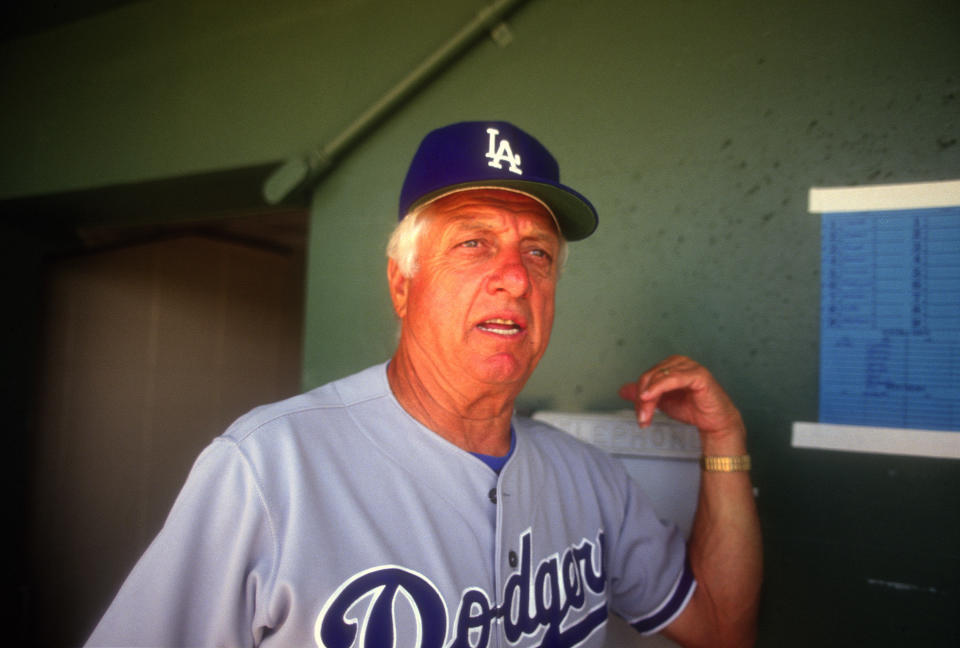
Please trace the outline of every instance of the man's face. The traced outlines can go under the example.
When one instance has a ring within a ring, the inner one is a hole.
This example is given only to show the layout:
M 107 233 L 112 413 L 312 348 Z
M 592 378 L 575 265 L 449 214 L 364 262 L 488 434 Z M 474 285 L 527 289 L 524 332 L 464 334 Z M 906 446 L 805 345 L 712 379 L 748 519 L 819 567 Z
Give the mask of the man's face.
M 436 201 L 430 208 L 430 224 L 420 238 L 417 273 L 411 278 L 401 278 L 391 262 L 390 283 L 395 308 L 402 321 L 400 349 L 448 383 L 449 387 L 469 393 L 485 385 L 510 385 L 519 392 L 547 347 L 552 326 L 560 239 L 552 217 L 542 205 L 527 196 L 511 192 L 485 189 L 459 192 Z

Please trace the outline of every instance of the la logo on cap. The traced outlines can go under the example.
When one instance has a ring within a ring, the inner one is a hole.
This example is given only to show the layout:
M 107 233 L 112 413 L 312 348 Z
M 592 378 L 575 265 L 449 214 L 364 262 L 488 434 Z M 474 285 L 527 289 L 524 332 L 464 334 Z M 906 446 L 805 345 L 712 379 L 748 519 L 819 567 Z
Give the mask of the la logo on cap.
M 509 171 L 518 175 L 522 175 L 522 171 L 520 167 L 521 162 L 521 158 L 519 154 L 515 155 L 512 151 L 509 141 L 505 139 L 499 140 L 499 148 L 497 145 L 497 137 L 499 134 L 499 130 L 494 128 L 487 128 L 486 132 L 489 134 L 489 148 L 485 156 L 491 160 L 487 163 L 492 168 L 502 169 L 501 163 L 505 161 L 509 163 Z

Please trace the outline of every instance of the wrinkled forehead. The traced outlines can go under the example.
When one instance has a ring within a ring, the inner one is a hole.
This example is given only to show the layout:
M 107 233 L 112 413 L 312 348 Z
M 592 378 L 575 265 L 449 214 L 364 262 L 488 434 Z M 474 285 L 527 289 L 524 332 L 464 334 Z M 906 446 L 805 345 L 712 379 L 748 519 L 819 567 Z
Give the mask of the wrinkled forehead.
M 462 190 L 443 195 L 435 199 L 424 208 L 431 217 L 444 220 L 451 218 L 461 219 L 480 218 L 486 216 L 507 214 L 527 217 L 538 223 L 545 230 L 562 239 L 555 216 L 548 206 L 533 196 L 517 190 L 497 188 L 477 188 L 466 190 Z

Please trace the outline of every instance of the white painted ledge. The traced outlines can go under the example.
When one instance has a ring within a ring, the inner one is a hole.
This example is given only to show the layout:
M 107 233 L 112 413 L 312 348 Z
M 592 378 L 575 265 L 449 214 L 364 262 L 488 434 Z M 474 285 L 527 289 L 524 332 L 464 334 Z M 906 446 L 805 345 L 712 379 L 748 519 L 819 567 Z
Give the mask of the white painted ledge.
M 824 423 L 794 422 L 792 430 L 792 447 L 855 452 L 960 459 L 960 432 L 843 425 Z
M 814 213 L 829 213 L 875 211 L 948 207 L 960 205 L 960 180 L 848 187 L 816 188 L 809 189 L 809 212 Z

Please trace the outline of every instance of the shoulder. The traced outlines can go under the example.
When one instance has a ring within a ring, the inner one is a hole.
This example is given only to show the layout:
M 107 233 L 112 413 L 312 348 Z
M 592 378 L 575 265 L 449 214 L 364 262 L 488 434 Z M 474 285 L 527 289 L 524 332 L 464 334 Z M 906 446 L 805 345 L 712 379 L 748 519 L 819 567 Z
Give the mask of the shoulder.
M 382 366 L 375 366 L 356 374 L 327 384 L 291 398 L 258 407 L 241 416 L 203 452 L 196 465 L 201 470 L 214 473 L 227 467 L 240 471 L 273 513 L 294 510 L 302 494 L 326 488 L 339 488 L 346 476 L 353 478 L 369 474 L 372 465 L 383 466 L 386 461 L 373 459 L 384 456 L 363 417 L 372 418 L 390 427 L 394 401 L 386 385 L 385 373 Z M 338 471 L 330 470 L 330 466 L 349 467 Z
M 331 428 L 343 427 L 341 419 L 348 418 L 348 410 L 356 405 L 390 397 L 390 390 L 386 379 L 385 364 L 375 365 L 355 374 L 326 384 L 290 398 L 257 407 L 236 419 L 220 438 L 241 445 L 256 444 L 264 435 L 301 430 L 307 427 L 314 430 L 328 420 Z

